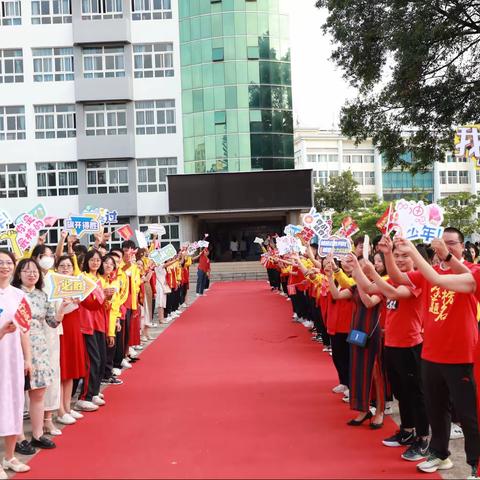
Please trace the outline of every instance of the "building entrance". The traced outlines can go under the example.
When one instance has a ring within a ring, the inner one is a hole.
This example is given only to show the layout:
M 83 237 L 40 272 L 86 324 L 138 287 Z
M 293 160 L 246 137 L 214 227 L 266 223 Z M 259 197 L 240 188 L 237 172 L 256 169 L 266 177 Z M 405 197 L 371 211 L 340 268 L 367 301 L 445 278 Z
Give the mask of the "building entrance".
M 205 233 L 209 234 L 208 241 L 210 242 L 211 258 L 214 261 L 229 261 L 258 260 L 261 250 L 258 244 L 254 244 L 255 237 L 265 238 L 268 236 L 276 233 L 280 235 L 284 228 L 285 224 L 285 219 L 271 220 L 253 220 L 229 221 L 224 219 L 220 220 L 209 219 L 199 221 L 199 238 L 202 238 Z M 235 244 L 238 249 L 235 253 Z M 232 246 L 231 242 L 235 242 Z

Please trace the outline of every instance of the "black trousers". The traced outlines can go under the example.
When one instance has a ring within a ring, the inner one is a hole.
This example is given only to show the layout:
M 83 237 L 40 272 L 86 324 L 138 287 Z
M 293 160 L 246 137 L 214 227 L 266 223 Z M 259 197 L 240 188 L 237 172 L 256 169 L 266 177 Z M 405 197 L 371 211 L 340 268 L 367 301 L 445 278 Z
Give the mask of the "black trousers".
M 348 334 L 344 333 L 337 333 L 334 335 L 330 336 L 332 351 L 332 357 L 335 367 L 337 371 L 340 385 L 341 384 L 349 387 L 349 375 L 350 355 L 350 351 L 349 344 L 346 342 Z
M 267 273 L 269 281 L 271 287 L 275 289 L 280 289 L 280 273 L 277 269 L 273 268 L 267 268 Z
M 106 340 L 105 333 L 96 331 L 94 331 L 93 335 L 84 335 L 87 351 L 89 358 L 89 369 L 84 386 L 82 397 L 83 400 L 91 401 L 94 396 L 98 395 L 102 379 L 105 371 L 106 359 Z
M 308 319 L 309 317 L 309 311 L 308 300 L 305 292 L 297 290 L 295 297 L 296 312 L 299 318 Z
M 421 355 L 422 343 L 416 346 L 407 348 L 387 347 L 384 348 L 385 361 L 388 378 L 390 382 L 393 394 L 397 398 L 399 405 L 401 424 L 402 428 L 415 428 L 417 436 L 425 437 L 429 435 L 429 424 L 425 404 L 421 374 Z
M 121 363 L 125 356 L 124 347 L 125 322 L 125 319 L 120 319 L 121 330 L 118 332 L 116 332 L 114 352 L 113 361 L 113 367 L 121 370 Z
M 480 454 L 480 438 L 477 414 L 476 395 L 476 387 L 473 375 L 473 364 L 441 364 L 422 360 L 422 377 L 425 393 L 427 412 L 431 427 L 432 433 L 430 448 L 439 458 L 446 459 L 450 454 L 448 449 L 451 424 L 450 400 L 455 409 L 458 419 L 461 424 L 465 438 L 465 448 L 467 463 L 472 466 L 478 465 Z
M 288 295 L 288 287 L 287 289 L 288 281 L 288 277 L 281 277 L 281 287 L 283 291 L 284 294 Z
M 116 345 L 112 346 L 114 347 L 108 347 L 107 345 L 106 356 L 106 360 L 105 369 L 103 377 L 104 379 L 108 379 L 113 376 L 112 375 L 112 370 L 114 367 L 114 359 L 116 351 Z

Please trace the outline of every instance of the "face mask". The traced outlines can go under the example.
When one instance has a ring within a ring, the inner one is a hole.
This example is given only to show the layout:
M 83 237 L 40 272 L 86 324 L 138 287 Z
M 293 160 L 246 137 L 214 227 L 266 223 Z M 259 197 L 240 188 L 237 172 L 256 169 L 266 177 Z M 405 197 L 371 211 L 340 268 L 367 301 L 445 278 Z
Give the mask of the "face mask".
M 52 257 L 43 256 L 38 262 L 41 269 L 47 271 L 45 270 L 50 270 L 54 265 L 54 258 Z

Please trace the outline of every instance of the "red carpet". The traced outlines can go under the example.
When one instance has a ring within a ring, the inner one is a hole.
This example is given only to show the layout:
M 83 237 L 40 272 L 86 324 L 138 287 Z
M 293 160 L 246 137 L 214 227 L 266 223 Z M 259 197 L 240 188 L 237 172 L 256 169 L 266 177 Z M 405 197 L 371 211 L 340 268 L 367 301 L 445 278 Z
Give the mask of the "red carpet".
M 416 473 L 415 464 L 400 459 L 401 449 L 381 446 L 381 439 L 395 431 L 395 424 L 388 418 L 384 430 L 372 431 L 366 426 L 357 428 L 347 426 L 345 422 L 353 416 L 348 407 L 331 389 L 337 382 L 331 358 L 310 340 L 310 335 L 302 325 L 291 323 L 291 307 L 285 299 L 271 293 L 265 282 L 242 282 L 238 283 L 217 283 L 144 352 L 134 368 L 122 376 L 126 384 L 105 390 L 107 405 L 65 430 L 56 450 L 40 452 L 31 462 L 32 471 L 17 478 L 347 478 L 427 478 Z

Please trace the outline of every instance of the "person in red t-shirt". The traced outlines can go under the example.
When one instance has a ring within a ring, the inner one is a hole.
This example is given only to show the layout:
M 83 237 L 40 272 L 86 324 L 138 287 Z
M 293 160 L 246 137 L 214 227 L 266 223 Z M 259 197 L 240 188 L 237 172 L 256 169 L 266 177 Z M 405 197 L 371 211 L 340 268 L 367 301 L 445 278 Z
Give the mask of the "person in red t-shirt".
M 419 271 L 409 273 L 407 279 L 395 274 L 397 281 L 406 282 L 421 287 L 424 292 L 427 310 L 424 323 L 424 345 L 422 353 L 422 373 L 429 418 L 432 429 L 432 436 L 430 444 L 431 456 L 417 468 L 429 472 L 453 467 L 448 450 L 451 420 L 450 405 L 451 401 L 462 427 L 465 437 L 465 447 L 467 462 L 471 467 L 473 476 L 477 476 L 480 453 L 480 437 L 477 410 L 477 397 L 473 369 L 478 339 L 477 306 L 478 302 L 474 294 L 477 290 L 472 286 L 467 289 L 461 279 L 464 275 L 453 275 L 457 280 L 450 283 L 442 277 L 452 277 L 451 273 L 465 271 L 467 276 L 476 275 L 476 266 L 462 261 L 464 246 L 463 234 L 455 228 L 446 228 L 441 240 L 432 241 L 432 245 L 442 263 L 431 268 L 410 241 L 397 238 L 396 245 L 399 250 L 409 254 L 413 259 Z
M 386 308 L 384 352 L 387 373 L 393 392 L 399 403 L 399 407 L 401 422 L 400 431 L 382 441 L 385 446 L 394 447 L 409 446 L 402 456 L 405 460 L 416 461 L 426 457 L 428 453 L 428 444 L 429 426 L 422 386 L 421 375 L 422 325 L 423 304 L 420 289 L 409 286 L 403 286 L 395 287 L 390 279 L 386 280 L 379 275 L 371 262 L 366 261 L 362 270 L 357 260 L 353 257 L 349 259 L 353 264 L 353 277 L 362 288 L 369 294 L 382 294 L 386 300 Z M 392 251 L 395 263 L 399 270 L 404 273 L 413 271 L 413 261 L 408 255 L 398 251 Z M 390 246 L 384 252 L 388 255 L 392 253 Z
M 197 273 L 197 283 L 196 290 L 197 296 L 203 295 L 207 280 L 207 276 L 210 271 L 210 266 L 209 251 L 206 247 L 199 256 L 199 263 Z

